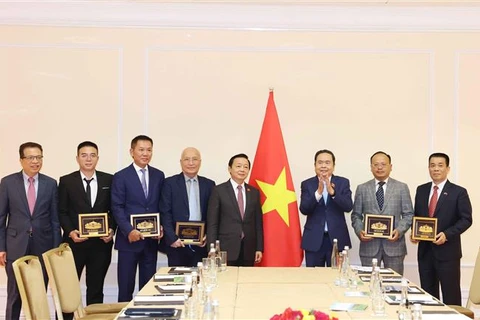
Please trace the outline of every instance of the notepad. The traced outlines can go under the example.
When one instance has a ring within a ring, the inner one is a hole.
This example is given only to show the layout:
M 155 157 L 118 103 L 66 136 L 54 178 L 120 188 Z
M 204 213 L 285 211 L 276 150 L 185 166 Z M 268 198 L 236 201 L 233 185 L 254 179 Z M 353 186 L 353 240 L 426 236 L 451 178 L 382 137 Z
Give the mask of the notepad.
M 416 303 L 424 305 L 432 305 L 436 306 L 443 305 L 443 303 L 433 299 L 433 297 L 427 294 L 417 294 L 413 295 L 409 295 L 408 298 L 409 303 L 412 304 Z M 389 294 L 385 296 L 385 300 L 387 303 L 392 305 L 399 304 L 401 300 L 401 296 L 399 294 L 397 295 L 391 295 Z
M 139 295 L 134 298 L 134 304 L 135 306 L 140 305 L 180 305 L 184 304 L 184 299 L 185 299 L 183 295 L 172 295 L 168 296 L 160 295 L 149 295 L 147 296 Z
M 334 303 L 330 306 L 330 310 L 335 311 L 363 311 L 369 306 L 365 304 L 344 303 L 337 302 L 338 303 Z
M 188 278 L 190 277 L 191 279 L 191 275 L 187 275 L 163 274 L 155 274 L 153 280 L 155 282 L 164 282 L 183 283 L 188 282 Z

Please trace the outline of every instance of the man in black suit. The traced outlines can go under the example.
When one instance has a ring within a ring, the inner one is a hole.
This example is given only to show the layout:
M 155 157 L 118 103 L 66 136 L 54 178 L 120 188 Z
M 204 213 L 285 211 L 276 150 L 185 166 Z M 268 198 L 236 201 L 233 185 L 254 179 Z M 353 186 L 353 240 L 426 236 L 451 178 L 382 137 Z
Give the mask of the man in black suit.
M 206 221 L 208 201 L 215 183 L 215 182 L 209 179 L 198 175 L 201 164 L 201 156 L 199 151 L 195 148 L 189 147 L 182 151 L 180 161 L 182 172 L 166 179 L 162 191 L 160 203 L 161 215 L 161 220 L 164 230 L 164 237 L 162 240 L 166 245 L 166 250 L 169 266 L 196 266 L 207 254 L 204 238 L 202 245 L 185 245 L 178 237 L 175 232 L 176 222 L 195 221 Z
M 460 272 L 460 260 L 462 256 L 461 243 L 461 234 L 472 225 L 472 206 L 466 189 L 447 180 L 447 176 L 450 170 L 448 154 L 440 153 L 433 153 L 429 158 L 429 173 L 433 181 L 422 185 L 417 188 L 415 199 L 415 216 L 424 217 L 437 217 L 437 232 L 435 241 L 420 241 L 418 249 L 418 265 L 421 284 L 422 289 L 439 299 L 439 282 L 442 289 L 442 297 L 445 304 L 461 305 Z
M 215 187 L 212 192 L 209 202 L 207 216 L 207 243 L 213 243 L 219 238 L 222 250 L 227 251 L 228 265 L 237 266 L 252 266 L 256 263 L 260 263 L 263 252 L 263 219 L 260 200 L 260 194 L 258 190 L 245 182 L 250 170 L 250 162 L 247 155 L 243 154 L 237 154 L 230 159 L 228 165 L 228 169 L 231 176 L 230 180 Z
M 59 211 L 60 223 L 63 230 L 63 241 L 68 243 L 72 249 L 78 276 L 80 278 L 84 268 L 86 268 L 86 284 L 87 288 L 86 297 L 87 305 L 97 303 L 103 303 L 104 296 L 103 291 L 104 282 L 111 260 L 114 230 L 116 225 L 110 211 L 110 191 L 112 175 L 95 170 L 99 159 L 97 145 L 89 140 L 78 144 L 76 160 L 79 165 L 79 170 L 61 177 L 58 190 L 59 198 Z M 80 237 L 78 215 L 80 213 L 108 213 L 108 220 L 109 232 L 108 236 L 87 238 Z
M 0 266 L 6 266 L 7 279 L 7 298 L 5 318 L 11 320 L 19 319 L 21 308 L 21 300 L 13 271 L 12 264 L 16 259 L 26 255 L 37 255 L 43 263 L 41 254 L 59 245 L 61 240 L 60 227 L 58 218 L 57 185 L 55 180 L 40 173 L 43 162 L 43 150 L 40 144 L 32 142 L 26 142 L 20 146 L 19 151 L 22 171 L 5 177 L 1 180 L 0 187 Z M 44 278 L 46 287 L 48 279 L 43 267 Z

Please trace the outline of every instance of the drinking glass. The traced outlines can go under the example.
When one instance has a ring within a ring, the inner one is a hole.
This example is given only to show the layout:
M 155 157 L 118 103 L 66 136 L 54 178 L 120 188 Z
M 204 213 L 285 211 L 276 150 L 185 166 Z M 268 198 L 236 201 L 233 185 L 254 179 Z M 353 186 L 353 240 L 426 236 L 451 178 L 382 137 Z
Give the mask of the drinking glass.
M 222 271 L 226 271 L 227 269 L 227 252 L 225 251 L 220 251 L 220 270 Z

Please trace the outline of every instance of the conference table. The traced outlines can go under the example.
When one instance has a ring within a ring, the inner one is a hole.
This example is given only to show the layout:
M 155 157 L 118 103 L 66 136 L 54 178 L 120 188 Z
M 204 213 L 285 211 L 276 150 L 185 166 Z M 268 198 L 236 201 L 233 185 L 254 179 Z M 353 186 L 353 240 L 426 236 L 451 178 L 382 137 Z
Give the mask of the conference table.
M 218 284 L 212 293 L 213 300 L 218 300 L 219 304 L 217 319 L 270 319 L 273 315 L 282 313 L 286 308 L 290 307 L 295 310 L 306 309 L 314 309 L 335 316 L 340 320 L 347 319 L 389 319 L 397 319 L 397 312 L 398 306 L 385 303 L 386 315 L 373 317 L 369 297 L 346 296 L 346 293 L 365 291 L 369 291 L 368 282 L 364 283 L 360 282 L 357 289 L 344 288 L 334 284 L 339 271 L 331 268 L 284 268 L 270 267 L 266 268 L 254 267 L 227 267 L 226 271 L 218 273 Z M 469 319 L 463 315 L 457 313 L 452 309 L 444 305 L 434 306 L 425 305 L 421 307 L 424 311 L 423 320 L 433 319 L 438 320 Z M 365 311 L 330 311 L 330 306 L 337 302 L 369 305 Z M 159 282 L 154 282 L 153 278 L 138 292 L 137 296 L 150 296 L 157 295 L 158 291 L 154 286 Z M 164 267 L 158 270 L 157 274 L 167 274 L 170 268 Z M 134 306 L 133 300 L 127 308 L 134 308 L 142 306 Z M 183 309 L 181 305 L 172 307 Z

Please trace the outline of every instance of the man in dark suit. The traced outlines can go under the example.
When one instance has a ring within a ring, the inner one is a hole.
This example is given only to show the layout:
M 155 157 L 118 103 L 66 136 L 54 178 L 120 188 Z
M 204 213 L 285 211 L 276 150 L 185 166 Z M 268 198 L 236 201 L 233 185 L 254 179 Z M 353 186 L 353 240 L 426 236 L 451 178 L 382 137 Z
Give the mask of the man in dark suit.
M 398 273 L 403 275 L 404 267 L 403 262 L 407 252 L 404 234 L 411 226 L 413 214 L 413 207 L 408 186 L 401 182 L 390 177 L 392 169 L 391 156 L 381 150 L 373 154 L 370 159 L 371 171 L 375 178 L 357 186 L 355 194 L 353 208 L 351 216 L 352 225 L 360 241 L 359 255 L 363 266 L 372 266 L 372 258 L 376 258 L 379 264 L 383 261 L 384 267 L 392 269 Z M 364 230 L 365 214 L 370 214 L 394 216 L 394 224 L 391 238 L 374 238 L 367 235 Z
M 3 178 L 0 184 L 0 266 L 6 266 L 7 279 L 7 288 L 6 319 L 13 320 L 19 319 L 21 308 L 21 300 L 13 271 L 12 264 L 16 259 L 26 255 L 35 255 L 42 259 L 41 254 L 59 245 L 61 240 L 60 227 L 58 218 L 57 185 L 55 180 L 40 173 L 43 162 L 43 149 L 38 143 L 28 142 L 21 145 L 19 149 L 20 161 L 23 171 L 12 174 Z M 44 268 L 45 287 L 48 280 Z
M 137 266 L 139 270 L 139 290 L 143 287 L 156 272 L 158 237 L 145 237 L 131 225 L 130 214 L 155 213 L 160 213 L 159 203 L 161 191 L 165 177 L 163 172 L 149 165 L 153 152 L 153 140 L 146 135 L 140 135 L 132 139 L 130 153 L 134 162 L 129 166 L 115 174 L 112 181 L 112 187 L 111 198 L 113 215 L 118 227 L 115 246 L 118 251 L 118 262 L 117 275 L 119 291 L 118 296 L 118 302 L 131 301 L 134 290 Z M 163 236 L 163 230 L 159 237 Z
M 314 161 L 314 165 L 316 176 L 302 182 L 301 187 L 301 195 L 300 210 L 307 218 L 302 239 L 302 247 L 305 251 L 306 267 L 322 266 L 331 267 L 331 258 L 333 239 L 338 239 L 338 249 L 341 250 L 346 246 L 351 247 L 351 243 L 345 218 L 345 212 L 349 212 L 353 208 L 352 195 L 348 179 L 338 176 L 333 175 L 335 164 L 335 155 L 329 150 L 321 150 L 315 153 Z
M 441 285 L 443 302 L 446 304 L 461 305 L 460 272 L 460 260 L 462 256 L 461 241 L 461 234 L 467 230 L 472 224 L 472 206 L 466 189 L 447 180 L 447 176 L 450 170 L 448 154 L 440 153 L 433 153 L 429 158 L 429 171 L 432 181 L 419 186 L 416 191 L 414 212 L 416 216 L 437 218 L 437 233 L 434 242 L 420 240 L 417 253 L 419 274 L 422 288 L 435 297 L 440 299 L 439 290 L 439 284 Z
M 214 243 L 216 239 L 220 240 L 222 250 L 227 251 L 228 265 L 237 266 L 251 266 L 261 261 L 263 250 L 263 220 L 260 199 L 260 194 L 258 190 L 245 182 L 250 170 L 250 162 L 247 155 L 243 154 L 237 154 L 230 159 L 228 165 L 228 169 L 231 176 L 230 180 L 215 187 L 212 192 L 209 202 L 207 216 L 207 243 Z
M 104 282 L 111 260 L 113 241 L 113 236 L 116 225 L 110 211 L 110 191 L 112 175 L 95 170 L 99 158 L 97 145 L 89 140 L 78 144 L 76 160 L 79 165 L 79 170 L 64 176 L 60 178 L 58 191 L 59 197 L 59 207 L 60 223 L 63 230 L 63 241 L 68 243 L 72 249 L 78 276 L 80 278 L 84 268 L 86 267 L 86 284 L 87 288 L 86 297 L 87 305 L 98 303 L 103 303 L 104 296 L 103 291 Z M 108 222 L 109 232 L 108 236 L 87 238 L 80 238 L 78 213 L 108 213 Z
M 162 239 L 166 244 L 166 250 L 169 266 L 196 266 L 207 254 L 204 237 L 202 245 L 185 245 L 178 237 L 175 232 L 176 222 L 195 221 L 206 221 L 208 201 L 215 183 L 215 182 L 209 179 L 198 175 L 201 164 L 201 156 L 199 151 L 195 148 L 190 147 L 183 150 L 180 161 L 182 172 L 166 179 L 163 187 L 160 205 L 161 211 L 161 219 L 164 230 L 164 238 Z

